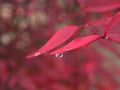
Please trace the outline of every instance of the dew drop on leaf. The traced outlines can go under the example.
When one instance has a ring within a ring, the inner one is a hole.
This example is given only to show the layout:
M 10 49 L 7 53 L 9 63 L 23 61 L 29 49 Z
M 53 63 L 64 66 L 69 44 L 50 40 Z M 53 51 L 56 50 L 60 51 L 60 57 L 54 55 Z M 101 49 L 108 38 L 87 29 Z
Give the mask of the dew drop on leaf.
M 55 57 L 60 58 L 64 57 L 63 56 L 63 53 L 59 53 L 61 54 L 55 54 Z
M 110 37 L 106 36 L 105 39 L 108 39 Z

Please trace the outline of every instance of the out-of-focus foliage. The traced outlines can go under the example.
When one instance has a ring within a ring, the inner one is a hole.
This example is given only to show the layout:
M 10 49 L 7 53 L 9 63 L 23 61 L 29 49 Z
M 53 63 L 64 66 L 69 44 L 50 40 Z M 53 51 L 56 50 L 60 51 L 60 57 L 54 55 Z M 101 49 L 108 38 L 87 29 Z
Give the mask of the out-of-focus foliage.
M 0 0 L 0 90 L 119 90 L 120 88 L 120 70 L 119 72 L 120 66 L 120 46 L 118 42 L 120 42 L 120 38 L 119 25 L 120 21 L 119 16 L 120 16 L 118 12 L 120 7 L 120 0 Z M 60 44 L 61 44 L 69 38 L 71 38 L 66 42 L 62 46 L 79 36 L 80 37 L 86 37 L 82 40 L 88 40 L 86 44 L 86 42 L 82 45 L 83 47 L 94 40 L 87 38 L 89 36 L 94 34 L 101 35 L 107 34 L 107 37 L 102 38 L 84 48 L 80 48 L 73 51 L 67 52 L 60 54 L 52 55 L 48 55 L 51 51 L 48 50 L 55 49 Z M 35 57 L 28 59 L 25 58 L 27 55 L 35 51 L 40 47 L 44 45 L 55 32 L 57 32 L 55 38 L 50 41 L 46 47 L 42 50 L 44 54 L 38 56 L 39 53 L 36 54 L 37 57 Z M 67 29 L 59 29 L 65 26 Z M 68 24 L 72 27 L 67 27 Z M 77 30 L 79 26 L 79 30 Z

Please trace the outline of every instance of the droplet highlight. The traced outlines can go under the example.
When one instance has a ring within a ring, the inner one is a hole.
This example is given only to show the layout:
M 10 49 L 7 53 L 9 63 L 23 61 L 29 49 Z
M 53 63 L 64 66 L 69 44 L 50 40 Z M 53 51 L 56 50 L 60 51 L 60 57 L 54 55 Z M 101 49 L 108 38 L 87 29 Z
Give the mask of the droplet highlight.
M 105 39 L 108 39 L 110 37 L 106 36 Z
M 64 57 L 63 56 L 63 53 L 59 53 L 61 54 L 55 54 L 55 57 L 60 58 Z
M 40 51 L 39 53 L 35 53 L 34 57 L 35 56 L 37 56 L 41 54 Z

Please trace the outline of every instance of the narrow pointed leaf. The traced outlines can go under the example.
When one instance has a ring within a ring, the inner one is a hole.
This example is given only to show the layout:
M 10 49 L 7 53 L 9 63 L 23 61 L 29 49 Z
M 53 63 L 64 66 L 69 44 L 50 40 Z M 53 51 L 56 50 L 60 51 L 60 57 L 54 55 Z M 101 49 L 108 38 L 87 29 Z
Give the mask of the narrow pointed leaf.
M 100 18 L 98 20 L 98 18 L 90 21 L 89 23 L 88 21 L 88 24 L 98 27 L 106 27 L 109 23 L 111 21 L 112 17 L 104 17 Z
M 105 30 L 105 34 L 106 34 L 112 30 L 113 30 L 118 27 L 119 29 L 119 25 L 118 25 L 120 22 L 120 12 L 119 12 L 115 14 L 107 26 Z
M 76 49 L 82 47 L 83 47 L 89 44 L 90 43 L 91 43 L 96 40 L 100 38 L 100 36 L 98 35 L 90 35 L 92 36 L 88 36 L 81 38 L 77 38 L 75 39 L 65 46 L 64 47 L 52 52 L 51 54 L 63 53 L 64 52 Z
M 102 35 L 104 32 L 104 30 L 109 23 L 111 21 L 112 17 L 101 17 L 103 18 L 95 19 L 90 21 L 86 24 L 85 25 L 84 24 L 85 28 L 89 28 L 87 29 L 90 30 L 95 34 L 97 34 Z
M 87 1 L 83 8 L 83 11 L 88 12 L 103 12 L 112 10 L 120 7 L 120 0 L 90 0 L 88 1 Z
M 80 28 L 79 26 L 69 25 L 70 26 L 66 26 L 59 29 L 52 37 L 44 46 L 34 53 L 31 54 L 26 57 L 26 58 L 30 58 L 36 56 L 37 56 L 46 52 L 55 48 L 66 41 L 68 39 Z

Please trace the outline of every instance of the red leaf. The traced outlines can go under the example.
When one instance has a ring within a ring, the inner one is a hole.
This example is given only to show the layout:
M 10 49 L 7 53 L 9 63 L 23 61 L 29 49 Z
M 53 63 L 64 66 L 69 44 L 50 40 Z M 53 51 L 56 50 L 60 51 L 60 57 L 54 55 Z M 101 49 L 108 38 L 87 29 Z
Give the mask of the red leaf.
M 109 23 L 111 21 L 112 17 L 101 17 L 103 18 L 95 19 L 90 21 L 86 24 L 84 25 L 86 29 L 87 27 L 89 31 L 90 30 L 95 34 L 103 35 L 104 31 L 104 27 L 105 29 L 106 27 Z
M 68 39 L 81 27 L 70 25 L 68 26 L 66 26 L 59 29 L 52 37 L 45 45 L 36 52 L 31 54 L 26 57 L 26 58 L 30 58 L 36 56 L 37 56 L 46 52 L 55 48 L 66 41 Z
M 120 33 L 109 33 L 107 36 L 108 39 L 115 42 L 119 42 L 120 44 Z
M 105 32 L 104 33 L 106 34 L 111 31 L 111 30 L 117 28 L 115 27 L 119 27 L 119 25 L 118 25 L 120 22 L 120 12 L 119 12 L 113 16 L 112 20 L 111 20 L 106 28 Z
M 64 47 L 52 52 L 51 54 L 63 53 L 64 52 L 72 50 L 78 48 L 83 47 L 89 44 L 90 43 L 91 43 L 96 40 L 100 38 L 100 36 L 98 35 L 92 35 L 90 36 L 89 36 L 81 38 L 77 38 L 75 39 L 65 46 Z
M 120 7 L 120 0 L 90 0 L 88 1 L 87 1 L 83 9 L 83 11 L 88 12 L 103 12 L 112 10 Z
M 88 23 L 88 24 L 98 27 L 106 27 L 107 23 L 108 25 L 110 21 L 111 21 L 112 17 L 101 17 L 103 18 L 96 19 L 89 22 Z

